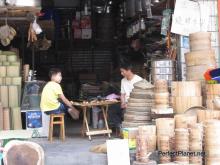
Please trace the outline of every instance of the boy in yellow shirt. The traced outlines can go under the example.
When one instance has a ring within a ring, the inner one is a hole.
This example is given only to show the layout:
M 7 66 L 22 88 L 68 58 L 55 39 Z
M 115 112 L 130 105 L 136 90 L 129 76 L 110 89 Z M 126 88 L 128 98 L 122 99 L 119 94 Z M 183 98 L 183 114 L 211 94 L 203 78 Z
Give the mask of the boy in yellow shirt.
M 76 108 L 72 106 L 71 102 L 64 96 L 60 83 L 62 79 L 62 74 L 60 69 L 54 68 L 49 71 L 49 76 L 51 80 L 51 81 L 48 82 L 43 89 L 41 97 L 41 101 L 40 106 L 42 111 L 46 113 L 47 115 L 54 114 L 66 113 L 67 112 L 71 115 L 73 119 L 78 119 L 79 117 L 79 112 Z

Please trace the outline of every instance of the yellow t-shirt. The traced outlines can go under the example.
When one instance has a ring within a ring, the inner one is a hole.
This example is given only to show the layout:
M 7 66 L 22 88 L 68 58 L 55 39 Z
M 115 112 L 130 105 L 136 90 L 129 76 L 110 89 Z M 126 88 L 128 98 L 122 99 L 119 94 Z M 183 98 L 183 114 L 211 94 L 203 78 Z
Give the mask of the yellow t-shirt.
M 47 83 L 43 89 L 41 97 L 41 101 L 40 106 L 42 111 L 51 111 L 57 109 L 60 105 L 59 101 L 58 100 L 60 94 L 63 94 L 62 88 L 61 88 L 60 84 L 59 84 L 55 82 L 51 81 Z

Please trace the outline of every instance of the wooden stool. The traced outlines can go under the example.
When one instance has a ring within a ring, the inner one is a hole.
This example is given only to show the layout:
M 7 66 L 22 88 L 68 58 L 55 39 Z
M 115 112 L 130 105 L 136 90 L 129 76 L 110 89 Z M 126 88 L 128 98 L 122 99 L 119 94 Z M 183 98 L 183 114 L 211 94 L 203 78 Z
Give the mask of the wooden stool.
M 65 114 L 63 113 L 61 114 L 51 114 L 50 117 L 49 133 L 49 141 L 51 141 L 52 143 L 53 137 L 53 129 L 54 125 L 60 125 L 60 137 L 62 140 L 63 142 L 65 139 L 65 129 L 64 120 L 64 116 Z

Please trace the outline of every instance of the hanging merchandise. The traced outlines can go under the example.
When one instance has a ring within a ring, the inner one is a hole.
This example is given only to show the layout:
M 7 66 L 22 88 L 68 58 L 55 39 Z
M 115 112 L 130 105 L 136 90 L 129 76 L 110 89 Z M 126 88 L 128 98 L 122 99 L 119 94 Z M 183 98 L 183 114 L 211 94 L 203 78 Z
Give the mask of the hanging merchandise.
M 161 28 L 161 34 L 165 36 L 166 36 L 169 29 L 170 29 L 170 25 L 172 10 L 171 9 L 167 9 L 163 11 L 163 16 Z
M 131 18 L 129 17 L 134 17 L 136 13 L 135 12 L 135 0 L 127 0 L 126 3 L 126 17 Z
M 142 0 L 141 3 L 142 3 L 141 7 L 142 5 L 142 10 L 146 12 L 147 12 L 147 16 L 148 18 L 152 18 L 152 14 L 151 5 L 151 0 Z
M 136 13 L 142 12 L 142 4 L 141 0 L 136 0 L 135 3 L 135 9 Z
M 142 30 L 146 30 L 146 28 L 144 18 L 142 18 L 140 22 L 140 29 Z
M 0 34 L 1 44 L 4 46 L 8 46 L 14 38 L 16 36 L 16 32 L 15 29 L 7 24 L 7 19 L 6 17 L 5 24 L 6 25 L 1 26 L 0 29 Z

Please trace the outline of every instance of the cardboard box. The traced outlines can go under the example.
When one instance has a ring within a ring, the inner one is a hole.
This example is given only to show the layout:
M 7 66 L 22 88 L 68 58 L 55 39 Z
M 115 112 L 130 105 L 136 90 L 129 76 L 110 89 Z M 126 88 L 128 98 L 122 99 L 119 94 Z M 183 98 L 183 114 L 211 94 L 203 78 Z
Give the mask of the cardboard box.
M 138 128 L 123 128 L 122 132 L 123 136 L 124 139 L 128 139 L 129 147 L 129 149 L 136 149 L 136 136 L 138 132 Z
M 82 39 L 91 39 L 92 37 L 92 29 L 82 29 Z

